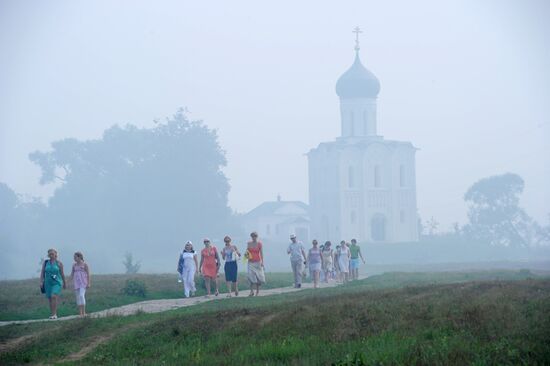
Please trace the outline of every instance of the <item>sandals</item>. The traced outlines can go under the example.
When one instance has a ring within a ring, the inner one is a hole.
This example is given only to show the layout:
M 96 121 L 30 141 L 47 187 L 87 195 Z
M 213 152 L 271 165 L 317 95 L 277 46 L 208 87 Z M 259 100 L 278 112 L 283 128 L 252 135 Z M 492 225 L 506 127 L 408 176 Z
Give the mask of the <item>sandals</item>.
M 254 292 L 250 292 L 248 296 L 251 297 L 255 296 L 254 295 Z

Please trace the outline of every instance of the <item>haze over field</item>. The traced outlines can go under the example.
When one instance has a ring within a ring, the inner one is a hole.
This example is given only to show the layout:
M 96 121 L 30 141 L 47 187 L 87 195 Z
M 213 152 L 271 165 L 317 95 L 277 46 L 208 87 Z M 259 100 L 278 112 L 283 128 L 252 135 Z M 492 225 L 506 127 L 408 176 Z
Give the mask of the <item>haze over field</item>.
M 247 236 L 240 215 L 280 195 L 284 201 L 308 201 L 308 150 L 340 136 L 341 120 L 335 82 L 354 61 L 355 25 L 362 28 L 359 53 L 363 64 L 377 76 L 381 87 L 377 97 L 377 129 L 385 139 L 412 142 L 416 148 L 416 200 L 408 226 L 416 227 L 416 205 L 424 227 L 412 237 L 433 242 L 426 246 L 405 245 L 391 254 L 381 245 L 371 258 L 378 264 L 487 260 L 550 259 L 550 253 L 514 252 L 517 248 L 537 247 L 550 241 L 550 47 L 550 3 L 544 0 L 514 1 L 423 1 L 412 3 L 403 1 L 334 3 L 313 1 L 264 4 L 250 1 L 207 3 L 166 1 L 159 4 L 142 1 L 0 2 L 0 248 L 10 254 L 0 261 L 0 278 L 29 277 L 46 247 L 57 246 L 68 261 L 72 251 L 85 249 L 98 272 L 121 272 L 123 254 L 128 251 L 144 262 L 143 271 L 166 271 L 183 240 L 200 241 L 205 235 L 217 240 L 230 232 L 243 246 Z M 284 250 L 271 247 L 270 270 L 288 267 Z M 503 210 L 487 218 L 486 198 L 495 192 L 504 195 L 492 201 Z M 483 178 L 498 176 L 474 188 L 465 203 L 465 193 Z M 508 248 L 506 254 L 489 246 L 497 244 Z M 163 252 L 148 259 L 150 247 Z
M 549 3 L 542 1 L 456 1 L 386 2 L 382 3 L 357 1 L 345 3 L 315 2 L 264 4 L 253 2 L 210 3 L 182 2 L 50 2 L 34 3 L 2 1 L 0 11 L 0 179 L 21 194 L 46 198 L 52 194 L 53 186 L 39 186 L 39 169 L 28 160 L 29 152 L 48 149 L 51 142 L 67 137 L 87 139 L 100 137 L 104 130 L 116 123 L 153 127 L 153 120 L 168 117 L 180 106 L 189 108 L 191 119 L 203 119 L 207 125 L 218 130 L 221 145 L 227 152 L 228 164 L 225 171 L 231 183 L 230 207 L 243 213 L 280 193 L 284 199 L 307 201 L 307 162 L 303 154 L 322 141 L 333 140 L 339 133 L 338 99 L 334 91 L 335 80 L 353 62 L 353 25 L 362 26 L 362 60 L 381 80 L 379 103 L 379 132 L 387 138 L 410 141 L 421 149 L 417 156 L 418 204 L 421 218 L 437 217 L 444 228 L 466 219 L 462 196 L 470 184 L 481 177 L 510 171 L 520 174 L 527 182 L 521 203 L 534 218 L 545 223 L 550 199 L 550 120 L 549 116 L 550 82 L 550 54 Z M 262 185 L 256 182 L 252 175 L 262 177 Z

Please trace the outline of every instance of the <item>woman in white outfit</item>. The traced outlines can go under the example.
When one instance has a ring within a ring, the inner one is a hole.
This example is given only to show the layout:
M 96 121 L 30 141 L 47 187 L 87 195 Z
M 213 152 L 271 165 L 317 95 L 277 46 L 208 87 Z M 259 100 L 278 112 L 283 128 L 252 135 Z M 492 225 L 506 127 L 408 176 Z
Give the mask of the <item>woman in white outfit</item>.
M 351 254 L 348 246 L 347 243 L 344 243 L 340 245 L 338 259 L 338 263 L 340 271 L 341 278 L 343 282 L 344 283 L 348 282 L 349 274 L 349 265 Z
M 185 297 L 193 296 L 196 290 L 194 278 L 198 267 L 197 255 L 193 249 L 192 241 L 188 241 L 186 244 L 184 249 L 180 255 L 178 263 L 178 271 L 180 274 L 184 284 L 184 293 Z

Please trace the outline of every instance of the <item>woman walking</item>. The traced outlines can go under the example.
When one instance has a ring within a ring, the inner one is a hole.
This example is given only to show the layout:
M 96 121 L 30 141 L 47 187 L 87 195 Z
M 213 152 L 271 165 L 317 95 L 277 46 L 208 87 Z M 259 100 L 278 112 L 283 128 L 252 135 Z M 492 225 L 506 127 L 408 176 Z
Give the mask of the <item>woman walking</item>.
M 264 257 L 263 253 L 262 244 L 258 239 L 258 235 L 255 231 L 250 234 L 251 240 L 247 244 L 247 251 L 245 254 L 248 260 L 248 278 L 250 285 L 250 292 L 249 296 L 258 296 L 259 292 L 260 286 L 265 283 L 264 262 Z M 254 294 L 254 292 L 254 286 L 256 290 Z
M 205 282 L 207 292 L 206 297 L 209 297 L 211 293 L 211 282 L 214 281 L 215 285 L 215 296 L 219 296 L 219 286 L 218 273 L 220 265 L 220 259 L 216 247 L 212 246 L 210 241 L 207 237 L 203 241 L 205 248 L 201 252 L 201 258 L 199 268 L 199 272 L 203 275 Z
M 318 247 L 318 243 L 317 240 L 312 240 L 312 248 L 309 249 L 307 257 L 307 261 L 309 268 L 310 274 L 313 280 L 314 288 L 318 288 L 319 284 L 319 280 L 321 268 L 321 251 Z
M 324 272 L 325 276 L 325 281 L 327 284 L 330 277 L 331 279 L 334 268 L 333 263 L 334 260 L 333 255 L 333 251 L 331 247 L 331 243 L 332 242 L 329 241 L 325 242 L 324 246 L 321 252 L 322 260 L 322 268 Z
M 178 271 L 182 279 L 184 286 L 184 296 L 187 297 L 193 296 L 196 291 L 195 280 L 196 269 L 198 268 L 197 256 L 195 252 L 191 241 L 187 241 L 185 245 L 184 249 L 180 255 L 178 263 Z
M 350 255 L 350 251 L 347 244 L 344 240 L 340 246 L 338 256 L 338 262 L 340 273 L 341 279 L 343 283 L 347 283 L 349 279 L 349 271 Z
M 51 314 L 49 319 L 57 319 L 57 310 L 58 298 L 61 292 L 61 288 L 66 289 L 66 284 L 64 275 L 63 264 L 57 259 L 58 253 L 54 248 L 48 250 L 48 259 L 44 261 L 41 272 L 41 288 L 43 288 L 43 292 L 49 301 L 50 311 Z
M 237 272 L 238 274 L 237 259 L 241 256 L 236 246 L 232 244 L 230 236 L 225 236 L 224 241 L 225 245 L 221 252 L 222 257 L 225 261 L 224 267 L 225 277 L 226 282 L 228 290 L 228 297 L 231 297 L 233 283 L 235 290 L 235 296 L 238 296 L 238 291 Z
M 84 262 L 83 254 L 80 252 L 75 252 L 74 255 L 74 260 L 75 262 L 72 267 L 71 276 L 73 280 L 74 287 L 79 314 L 80 317 L 86 316 L 86 308 L 85 310 L 86 302 L 85 295 L 86 291 L 91 285 L 91 278 L 88 264 Z

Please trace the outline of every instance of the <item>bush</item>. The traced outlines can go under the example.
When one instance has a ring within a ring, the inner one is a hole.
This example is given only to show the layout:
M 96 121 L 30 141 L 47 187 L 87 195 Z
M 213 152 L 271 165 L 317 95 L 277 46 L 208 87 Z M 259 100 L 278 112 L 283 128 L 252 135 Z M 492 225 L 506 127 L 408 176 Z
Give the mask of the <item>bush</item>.
M 122 290 L 122 293 L 126 295 L 133 296 L 146 297 L 147 291 L 146 284 L 142 281 L 134 279 L 128 279 L 130 280 L 126 280 L 126 282 L 125 286 Z

